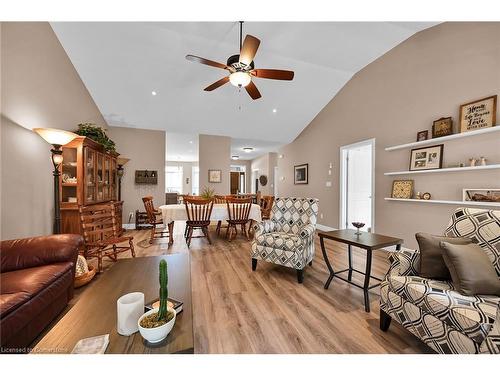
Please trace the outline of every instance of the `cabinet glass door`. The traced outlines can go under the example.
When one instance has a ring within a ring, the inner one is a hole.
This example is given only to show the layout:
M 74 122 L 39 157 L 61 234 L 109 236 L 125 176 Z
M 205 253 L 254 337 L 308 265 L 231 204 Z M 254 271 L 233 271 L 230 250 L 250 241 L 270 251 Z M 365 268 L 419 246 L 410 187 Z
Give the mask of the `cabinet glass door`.
M 107 200 L 111 199 L 111 157 L 106 155 L 104 158 L 104 199 Z
M 85 183 L 84 196 L 85 204 L 93 203 L 96 199 L 96 184 L 95 173 L 96 155 L 95 151 L 85 146 L 84 151 L 84 173 Z
M 117 174 L 116 163 L 116 159 L 112 159 L 111 162 L 111 168 L 110 175 L 111 173 L 110 180 L 110 199 L 115 200 L 117 200 Z
M 101 201 L 104 200 L 104 169 L 103 171 L 104 163 L 104 155 L 100 153 L 97 153 L 97 170 L 96 168 L 97 174 L 97 201 Z

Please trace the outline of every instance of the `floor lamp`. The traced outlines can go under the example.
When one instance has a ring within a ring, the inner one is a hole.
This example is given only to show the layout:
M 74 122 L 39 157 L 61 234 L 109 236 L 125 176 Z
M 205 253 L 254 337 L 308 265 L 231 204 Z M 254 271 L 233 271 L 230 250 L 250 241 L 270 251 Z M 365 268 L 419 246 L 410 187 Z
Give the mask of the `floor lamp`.
M 33 130 L 47 142 L 52 145 L 51 153 L 51 157 L 54 169 L 53 171 L 54 183 L 54 214 L 53 233 L 57 234 L 61 233 L 60 199 L 59 194 L 60 164 L 61 166 L 63 159 L 62 150 L 62 146 L 70 142 L 79 135 L 74 133 L 62 130 L 49 128 L 34 128 Z
M 123 166 L 131 159 L 120 157 L 117 158 L 117 162 L 118 168 L 117 166 L 118 184 L 118 201 L 121 201 L 121 184 L 122 178 L 124 174 L 124 170 Z

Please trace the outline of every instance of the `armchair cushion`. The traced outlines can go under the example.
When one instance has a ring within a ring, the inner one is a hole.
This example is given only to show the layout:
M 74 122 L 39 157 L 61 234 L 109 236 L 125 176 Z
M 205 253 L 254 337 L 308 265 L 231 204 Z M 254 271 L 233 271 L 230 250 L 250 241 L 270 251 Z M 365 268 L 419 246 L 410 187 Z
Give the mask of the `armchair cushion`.
M 466 296 L 461 294 L 455 290 L 451 282 L 428 279 L 417 276 L 393 276 L 387 278 L 389 290 L 405 300 L 413 304 L 429 314 L 436 317 L 448 325 L 463 333 L 475 342 L 480 343 L 485 339 L 495 322 L 500 298 L 496 296 Z
M 486 253 L 476 244 L 459 245 L 446 242 L 440 242 L 444 252 L 443 257 L 450 271 L 453 284 L 456 290 L 465 295 L 487 294 L 500 296 L 500 281 Z
M 259 235 L 256 239 L 257 244 L 260 245 L 277 249 L 289 251 L 301 251 L 305 242 L 300 236 L 294 234 L 281 232 L 273 232 L 271 233 L 264 233 Z
M 425 233 L 416 233 L 415 237 L 419 245 L 420 259 L 418 270 L 418 274 L 422 277 L 434 279 L 446 280 L 450 280 L 450 273 L 447 266 L 444 261 L 443 256 L 443 250 L 440 245 L 441 240 L 442 241 L 459 244 L 468 244 L 472 242 L 469 238 L 465 238 L 457 237 L 457 238 L 433 235 Z

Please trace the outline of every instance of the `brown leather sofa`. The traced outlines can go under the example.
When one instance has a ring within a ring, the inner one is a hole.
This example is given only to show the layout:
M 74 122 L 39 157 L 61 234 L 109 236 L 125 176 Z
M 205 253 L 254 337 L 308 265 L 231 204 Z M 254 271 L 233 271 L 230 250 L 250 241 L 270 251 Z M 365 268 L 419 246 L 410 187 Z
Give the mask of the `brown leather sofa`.
M 3 241 L 0 245 L 0 256 L 1 260 L 0 275 L 0 345 L 5 353 L 5 348 L 15 348 L 24 351 L 45 328 L 66 306 L 73 296 L 73 288 L 76 263 L 79 248 L 83 243 L 83 238 L 79 235 L 67 234 Z

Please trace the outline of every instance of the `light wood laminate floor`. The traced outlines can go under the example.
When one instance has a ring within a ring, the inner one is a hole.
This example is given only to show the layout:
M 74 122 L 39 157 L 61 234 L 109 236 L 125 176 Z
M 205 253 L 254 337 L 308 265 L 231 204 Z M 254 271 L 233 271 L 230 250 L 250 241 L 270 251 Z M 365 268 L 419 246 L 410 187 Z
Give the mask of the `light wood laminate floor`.
M 206 239 L 193 238 L 190 250 L 186 246 L 183 236 L 184 223 L 176 223 L 174 245 L 169 249 L 167 239 L 157 239 L 151 246 L 148 242 L 149 231 L 127 231 L 127 235 L 133 235 L 137 257 L 183 252 L 189 252 L 191 260 L 191 268 L 195 353 L 430 353 L 429 348 L 393 321 L 388 333 L 380 331 L 378 325 L 378 288 L 371 289 L 371 313 L 364 312 L 363 291 L 335 278 L 327 291 L 323 287 L 328 275 L 321 253 L 319 241 L 316 235 L 316 254 L 312 266 L 305 269 L 304 284 L 298 284 L 295 270 L 260 261 L 255 272 L 251 271 L 250 243 L 240 235 L 230 243 L 222 237 L 217 238 L 214 227 L 209 228 L 214 245 L 209 245 Z M 335 269 L 347 267 L 347 255 L 345 246 L 326 240 L 327 250 Z M 372 275 L 382 277 L 388 268 L 385 251 L 374 251 Z M 353 263 L 355 268 L 364 270 L 364 259 L 362 250 L 353 248 Z M 105 269 L 112 265 L 112 261 L 104 261 Z M 360 282 L 359 275 L 353 275 L 354 279 Z M 131 257 L 128 253 L 120 257 Z

